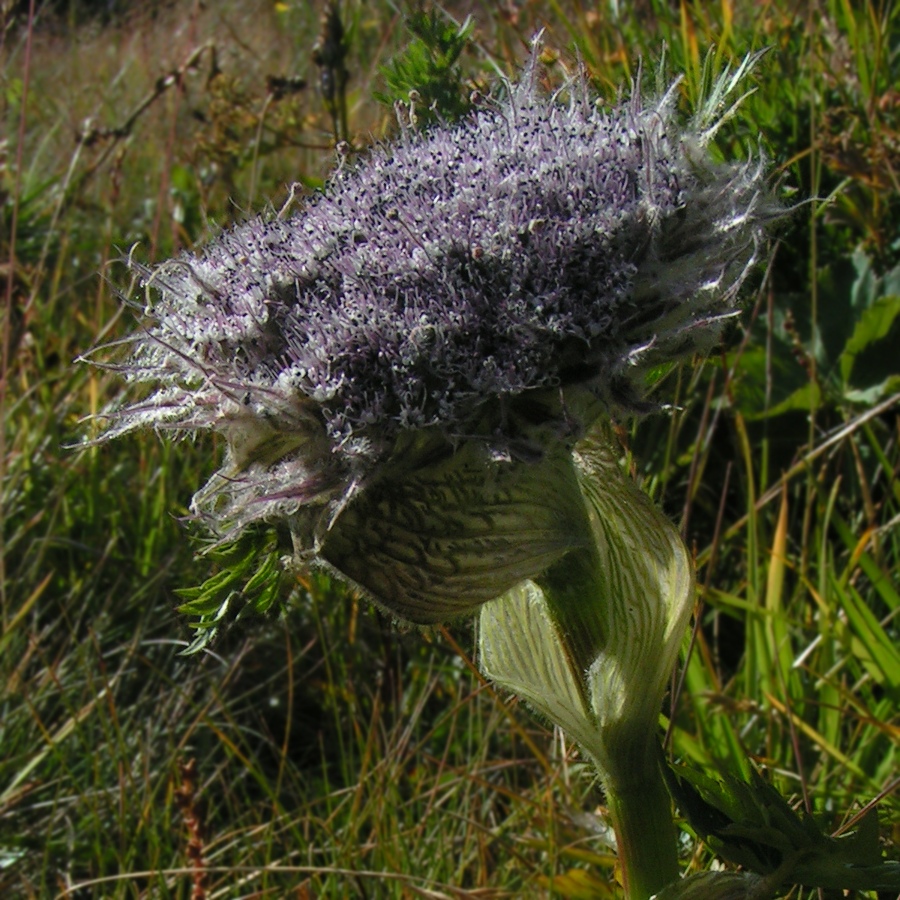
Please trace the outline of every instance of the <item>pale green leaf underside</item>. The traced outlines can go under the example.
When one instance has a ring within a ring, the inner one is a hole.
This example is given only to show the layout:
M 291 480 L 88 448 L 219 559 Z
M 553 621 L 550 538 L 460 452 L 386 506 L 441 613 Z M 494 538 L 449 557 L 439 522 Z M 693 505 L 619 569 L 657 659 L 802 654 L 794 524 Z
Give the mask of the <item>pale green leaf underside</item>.
M 485 675 L 523 699 L 542 716 L 560 727 L 583 746 L 590 748 L 597 738 L 596 728 L 588 705 L 581 674 L 574 669 L 574 661 L 568 653 L 552 619 L 544 592 L 533 582 L 527 581 L 510 590 L 501 598 L 482 607 L 479 626 L 480 663 Z

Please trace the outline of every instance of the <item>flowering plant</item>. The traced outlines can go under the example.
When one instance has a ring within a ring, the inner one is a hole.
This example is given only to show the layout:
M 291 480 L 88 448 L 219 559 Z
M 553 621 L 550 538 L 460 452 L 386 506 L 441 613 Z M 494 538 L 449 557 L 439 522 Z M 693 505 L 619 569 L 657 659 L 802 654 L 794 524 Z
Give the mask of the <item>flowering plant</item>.
M 399 619 L 426 625 L 481 610 L 480 643 L 484 671 L 572 733 L 596 764 L 608 793 L 630 897 L 648 897 L 677 877 L 674 830 L 657 760 L 656 720 L 693 600 L 691 561 L 675 530 L 622 473 L 608 422 L 651 409 L 644 392 L 655 369 L 714 347 L 764 244 L 766 227 L 781 211 L 765 183 L 765 160 L 719 163 L 709 148 L 754 57 L 720 77 L 687 122 L 677 114 L 678 82 L 648 97 L 636 83 L 630 99 L 606 109 L 579 79 L 552 95 L 542 90 L 537 47 L 520 80 L 479 101 L 467 119 L 420 132 L 407 122 L 397 140 L 352 164 L 344 153 L 330 182 L 295 218 L 257 218 L 220 236 L 199 254 L 188 253 L 152 269 L 131 262 L 147 290 L 147 325 L 130 339 L 131 355 L 117 367 L 129 383 L 148 386 L 143 397 L 112 409 L 106 439 L 148 426 L 177 436 L 213 430 L 226 440 L 223 465 L 194 497 L 191 510 L 225 543 L 260 523 L 280 523 L 290 528 L 296 561 L 321 564 Z
M 148 289 L 147 327 L 133 335 L 133 354 L 120 368 L 126 381 L 151 385 L 148 396 L 112 411 L 107 439 L 145 426 L 182 435 L 211 429 L 225 437 L 224 465 L 194 499 L 193 509 L 219 536 L 232 537 L 254 522 L 289 521 L 298 552 L 329 560 L 331 546 L 361 503 L 402 474 L 418 474 L 452 458 L 454 471 L 488 466 L 500 494 L 509 490 L 518 470 L 552 465 L 557 453 L 569 450 L 597 418 L 643 410 L 645 377 L 659 365 L 711 348 L 736 308 L 736 293 L 759 254 L 766 224 L 778 211 L 765 187 L 763 161 L 718 165 L 708 151 L 729 95 L 749 65 L 721 81 L 686 128 L 676 118 L 676 86 L 648 102 L 637 87 L 630 101 L 605 111 L 580 81 L 569 86 L 569 100 L 541 92 L 536 54 L 519 83 L 506 85 L 506 97 L 484 100 L 467 120 L 421 133 L 407 128 L 395 144 L 376 148 L 360 165 L 343 164 L 300 216 L 288 220 L 258 218 L 221 236 L 200 254 L 185 254 L 152 270 L 131 262 Z M 396 615 L 422 622 L 442 620 L 492 597 L 567 552 L 575 539 L 544 504 L 538 504 L 532 534 L 516 540 L 514 571 L 479 590 L 461 609 L 360 582 L 371 596 Z M 473 498 L 459 498 L 474 520 Z

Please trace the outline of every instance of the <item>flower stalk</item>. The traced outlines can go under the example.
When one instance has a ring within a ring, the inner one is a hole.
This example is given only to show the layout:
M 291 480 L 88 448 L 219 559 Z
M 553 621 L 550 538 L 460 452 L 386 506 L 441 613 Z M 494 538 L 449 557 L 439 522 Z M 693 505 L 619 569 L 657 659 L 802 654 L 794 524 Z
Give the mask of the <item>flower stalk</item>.
M 641 749 L 627 745 L 619 751 L 612 741 L 607 748 L 617 761 L 613 771 L 607 772 L 604 784 L 610 821 L 615 835 L 625 897 L 629 900 L 648 900 L 669 885 L 678 881 L 680 873 L 678 859 L 677 831 L 673 817 L 671 801 L 660 772 L 660 751 L 654 735 Z

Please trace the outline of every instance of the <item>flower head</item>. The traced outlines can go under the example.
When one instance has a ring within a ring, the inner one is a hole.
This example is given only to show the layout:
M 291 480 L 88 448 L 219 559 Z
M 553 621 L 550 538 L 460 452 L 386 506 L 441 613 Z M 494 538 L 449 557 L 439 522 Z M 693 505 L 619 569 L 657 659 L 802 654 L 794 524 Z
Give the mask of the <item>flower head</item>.
M 218 237 L 206 249 L 139 272 L 148 291 L 148 326 L 134 337 L 133 353 L 122 369 L 127 380 L 151 385 L 147 397 L 115 411 L 108 437 L 146 426 L 182 434 L 213 429 L 228 444 L 223 466 L 195 497 L 193 507 L 219 534 L 232 535 L 256 521 L 287 520 L 299 553 L 357 567 L 351 577 L 397 614 L 418 620 L 442 618 L 448 609 L 423 610 L 394 577 L 378 578 L 365 548 L 380 541 L 365 532 L 390 518 L 405 528 L 403 543 L 387 552 L 424 597 L 443 577 L 448 591 L 477 590 L 467 609 L 543 569 L 582 540 L 553 501 L 540 497 L 540 478 L 565 468 L 565 455 L 598 415 L 642 409 L 644 377 L 651 368 L 713 346 L 777 209 L 764 186 L 762 162 L 716 164 L 706 147 L 715 128 L 714 114 L 679 122 L 675 88 L 649 101 L 640 91 L 613 109 L 603 108 L 580 82 L 553 96 L 540 90 L 536 54 L 521 78 L 456 125 L 442 124 L 424 133 L 409 129 L 355 165 L 343 164 L 300 214 L 287 220 L 258 218 Z M 484 552 L 471 572 L 463 560 L 497 538 L 496 521 L 511 510 L 527 517 L 525 563 L 512 565 L 523 549 Z M 458 530 L 422 525 L 423 499 L 457 520 Z M 391 495 L 391 482 L 408 493 L 402 502 Z M 436 575 L 431 561 L 440 559 L 447 576 Z

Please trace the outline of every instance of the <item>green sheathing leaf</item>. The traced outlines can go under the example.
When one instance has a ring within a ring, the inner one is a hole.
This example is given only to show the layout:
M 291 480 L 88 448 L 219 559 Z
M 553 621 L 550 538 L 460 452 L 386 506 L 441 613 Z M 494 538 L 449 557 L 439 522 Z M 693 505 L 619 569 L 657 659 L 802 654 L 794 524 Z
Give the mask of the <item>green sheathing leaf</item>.
M 480 633 L 481 663 L 487 676 L 523 697 L 543 715 L 568 730 L 605 771 L 624 747 L 640 746 L 642 754 L 656 732 L 662 698 L 679 651 L 693 603 L 693 574 L 690 558 L 675 528 L 623 472 L 607 437 L 585 441 L 577 447 L 576 460 L 592 537 L 591 548 L 569 554 L 536 581 L 516 588 L 482 609 Z
M 434 455 L 427 433 L 412 433 L 407 451 L 398 455 L 400 468 L 387 473 L 348 505 L 322 540 L 321 557 L 389 613 L 419 624 L 432 624 L 475 612 L 479 606 L 546 569 L 562 556 L 587 542 L 578 482 L 569 452 L 563 447 L 551 449 L 537 462 L 492 460 L 487 449 L 470 441 L 451 454 L 444 443 Z

